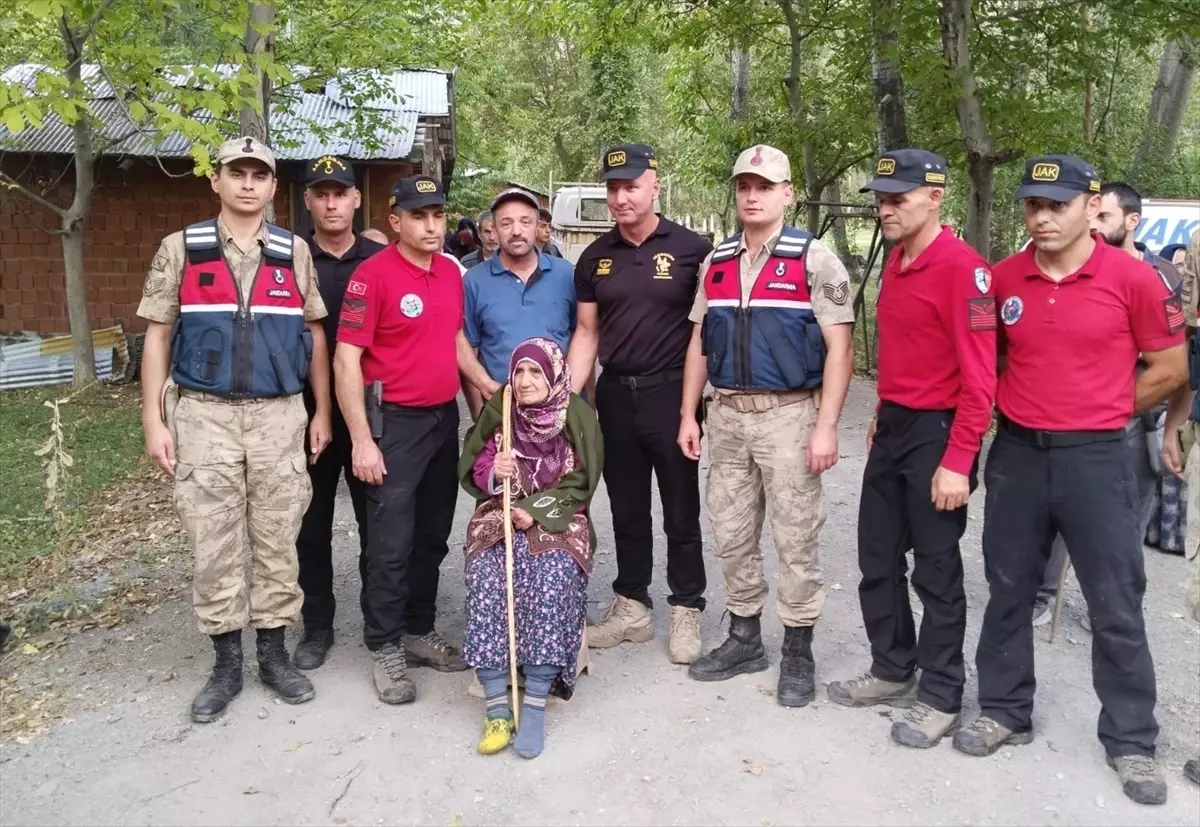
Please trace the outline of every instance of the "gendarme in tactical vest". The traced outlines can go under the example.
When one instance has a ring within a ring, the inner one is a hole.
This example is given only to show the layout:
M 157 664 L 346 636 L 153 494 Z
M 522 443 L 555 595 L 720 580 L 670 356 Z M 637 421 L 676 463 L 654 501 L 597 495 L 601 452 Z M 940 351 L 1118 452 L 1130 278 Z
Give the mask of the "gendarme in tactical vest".
M 179 288 L 180 312 L 173 339 L 173 379 L 181 387 L 228 397 L 266 398 L 293 395 L 302 391 L 312 351 L 312 335 L 305 329 L 304 302 L 292 267 L 293 234 L 269 224 L 261 262 L 246 298 L 222 252 L 216 219 L 190 225 L 185 231 L 186 264 Z
M 708 305 L 702 332 L 703 350 L 707 357 L 709 380 L 715 388 L 748 391 L 782 391 L 820 387 L 827 348 L 813 312 L 805 258 L 812 235 L 786 226 L 760 273 L 746 303 L 742 306 L 739 255 L 740 233 L 716 246 L 703 284 Z

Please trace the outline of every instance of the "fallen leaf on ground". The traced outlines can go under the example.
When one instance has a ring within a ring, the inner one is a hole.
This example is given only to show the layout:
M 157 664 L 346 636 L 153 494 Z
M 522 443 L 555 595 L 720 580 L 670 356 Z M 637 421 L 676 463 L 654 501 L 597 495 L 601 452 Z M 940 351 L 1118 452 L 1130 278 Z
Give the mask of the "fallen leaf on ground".
M 284 747 L 284 752 L 294 752 L 301 748 L 304 745 L 312 743 L 311 741 L 296 741 L 291 743 Z
M 754 764 L 752 759 L 742 759 L 745 766 L 745 772 L 754 775 L 760 775 L 764 769 L 760 766 Z
M 843 590 L 843 586 L 839 583 L 834 583 L 830 588 L 833 590 L 838 591 Z
M 697 718 L 686 716 L 680 719 L 682 723 L 687 724 L 692 724 L 696 723 Z

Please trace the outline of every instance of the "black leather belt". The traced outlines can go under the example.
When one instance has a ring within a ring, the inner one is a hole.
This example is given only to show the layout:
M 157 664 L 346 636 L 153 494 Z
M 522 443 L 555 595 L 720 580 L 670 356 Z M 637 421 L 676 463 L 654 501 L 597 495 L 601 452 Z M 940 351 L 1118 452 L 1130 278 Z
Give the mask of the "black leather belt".
M 636 376 L 616 374 L 606 371 L 601 374 L 602 378 L 608 377 L 630 390 L 644 389 L 668 382 L 681 380 L 684 373 L 682 369 L 671 369 L 652 374 Z
M 1110 430 L 1073 431 L 1050 431 L 1030 429 L 1001 417 L 999 427 L 1011 436 L 1040 448 L 1063 448 L 1074 447 L 1101 442 L 1123 440 L 1126 434 L 1125 428 Z

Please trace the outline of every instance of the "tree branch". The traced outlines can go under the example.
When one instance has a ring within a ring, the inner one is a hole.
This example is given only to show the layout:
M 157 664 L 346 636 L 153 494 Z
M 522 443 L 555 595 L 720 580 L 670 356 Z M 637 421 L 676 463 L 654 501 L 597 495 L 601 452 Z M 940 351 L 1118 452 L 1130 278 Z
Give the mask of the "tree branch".
M 104 15 L 112 4 L 114 0 L 102 0 L 83 30 L 78 37 L 78 42 L 82 44 L 92 36 L 101 22 Z
M 2 171 L 0 171 L 0 183 L 7 185 L 9 189 L 17 191 L 25 197 L 56 215 L 61 219 L 65 220 L 67 216 L 67 210 L 55 204 L 37 193 Z

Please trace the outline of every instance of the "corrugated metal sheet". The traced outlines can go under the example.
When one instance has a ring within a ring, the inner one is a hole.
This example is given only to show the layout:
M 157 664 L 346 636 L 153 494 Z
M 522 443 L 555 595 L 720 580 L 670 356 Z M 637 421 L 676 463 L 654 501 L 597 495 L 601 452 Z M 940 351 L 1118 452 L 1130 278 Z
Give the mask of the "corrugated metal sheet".
M 390 82 L 400 103 L 385 96 L 372 99 L 364 104 L 380 122 L 374 129 L 374 147 L 345 137 L 360 111 L 344 103 L 349 94 L 343 86 L 331 80 L 323 94 L 304 92 L 293 98 L 279 101 L 271 110 L 271 125 L 276 153 L 281 160 L 303 160 L 325 154 L 338 154 L 358 160 L 402 159 L 410 156 L 423 142 L 422 116 L 441 117 L 448 115 L 448 73 L 436 70 L 413 70 L 394 73 L 382 80 Z M 189 143 L 176 133 L 165 135 L 135 132 L 121 104 L 112 97 L 112 89 L 98 74 L 95 66 L 84 66 L 84 80 L 95 84 L 96 97 L 89 105 L 107 138 L 128 137 L 105 154 L 170 157 L 186 157 Z M 28 153 L 70 154 L 74 149 L 71 128 L 52 115 L 40 128 L 29 127 L 14 136 L 0 125 L 0 147 Z M 20 64 L 5 71 L 0 78 L 11 83 L 32 84 L 38 73 L 49 70 L 34 64 Z M 203 110 L 191 116 L 198 120 L 211 120 L 211 114 Z M 215 68 L 222 75 L 232 71 L 232 67 L 220 66 Z
M 71 337 L 67 335 L 44 338 L 33 338 L 0 345 L 0 389 L 11 390 L 59 384 L 73 380 L 73 362 Z M 117 372 L 123 373 L 129 359 L 128 345 L 122 327 L 118 326 L 93 331 L 92 336 L 97 378 L 111 380 Z

